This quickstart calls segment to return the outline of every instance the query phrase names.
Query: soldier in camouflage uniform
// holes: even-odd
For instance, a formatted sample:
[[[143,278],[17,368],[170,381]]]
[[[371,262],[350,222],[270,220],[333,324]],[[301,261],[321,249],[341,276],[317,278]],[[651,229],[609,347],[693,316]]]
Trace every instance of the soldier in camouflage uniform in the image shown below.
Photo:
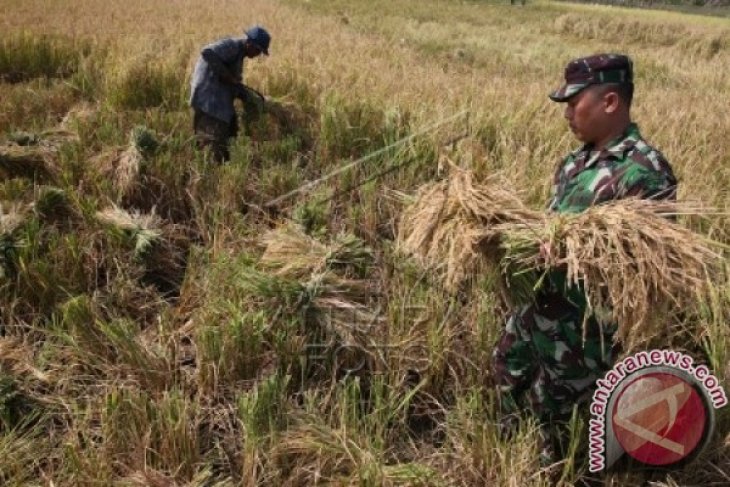
[[[590,398],[596,381],[612,366],[615,353],[611,342],[617,326],[610,324],[599,325],[595,316],[586,316],[586,300],[581,288],[567,286],[565,272],[553,271],[537,294],[535,300],[510,316],[493,354],[493,372],[499,391],[502,414],[501,426],[507,434],[516,424],[517,413],[524,408],[532,410],[540,423],[543,441],[541,459],[545,465],[557,460],[561,450],[562,429],[572,413],[573,406]],[[633,93],[633,75],[631,59],[624,55],[602,54],[574,60],[565,68],[565,84],[549,95],[553,101],[566,103],[565,116],[574,134],[584,145],[567,156],[558,167],[555,175],[549,211],[578,213],[592,205],[627,197],[656,198],[675,198],[677,182],[666,159],[641,137],[638,127],[631,121],[630,110]]]

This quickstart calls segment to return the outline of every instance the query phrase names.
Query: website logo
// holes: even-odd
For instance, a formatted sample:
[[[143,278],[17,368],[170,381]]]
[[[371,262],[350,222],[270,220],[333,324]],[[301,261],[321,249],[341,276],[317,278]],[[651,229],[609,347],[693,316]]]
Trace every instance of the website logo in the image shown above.
[[[610,467],[625,455],[645,465],[665,467],[691,461],[708,443],[714,428],[715,410],[727,404],[727,397],[717,378],[703,365],[695,366],[691,356],[670,350],[653,350],[638,353],[619,362],[597,384],[590,410],[591,414],[589,429],[589,468],[593,473]]]

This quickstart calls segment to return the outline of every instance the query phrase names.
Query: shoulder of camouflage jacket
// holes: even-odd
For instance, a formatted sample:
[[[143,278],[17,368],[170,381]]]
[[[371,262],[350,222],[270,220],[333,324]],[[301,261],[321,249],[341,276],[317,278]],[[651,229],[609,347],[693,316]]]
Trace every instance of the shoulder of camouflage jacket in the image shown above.
[[[576,212],[603,201],[631,196],[654,197],[672,197],[672,188],[676,186],[676,179],[670,166],[665,157],[639,136],[637,130],[607,149],[594,155],[595,160],[588,162],[588,166],[582,169],[578,168],[587,162],[580,159],[589,157],[585,146],[569,154],[563,161],[555,175],[553,200],[548,207],[558,211]]]

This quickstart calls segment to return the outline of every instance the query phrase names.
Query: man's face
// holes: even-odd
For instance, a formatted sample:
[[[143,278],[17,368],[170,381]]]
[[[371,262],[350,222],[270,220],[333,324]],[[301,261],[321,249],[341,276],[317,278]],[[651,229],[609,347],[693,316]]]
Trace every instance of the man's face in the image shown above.
[[[584,89],[569,99],[566,103],[564,115],[567,120],[572,131],[578,140],[584,143],[595,143],[603,138],[607,128],[607,105],[602,87],[598,85],[593,85]]]
[[[254,58],[259,56],[262,54],[262,50],[256,45],[249,41],[245,43],[245,56],[249,58]]]

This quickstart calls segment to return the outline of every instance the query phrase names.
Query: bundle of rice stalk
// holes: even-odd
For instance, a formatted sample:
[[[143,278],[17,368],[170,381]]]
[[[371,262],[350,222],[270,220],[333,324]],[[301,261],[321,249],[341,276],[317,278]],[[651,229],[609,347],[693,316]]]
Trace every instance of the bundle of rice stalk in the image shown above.
[[[123,196],[127,194],[133,186],[139,176],[143,159],[141,151],[135,145],[130,145],[125,150],[120,153],[118,158],[112,162],[114,166],[112,175],[112,180],[119,195]]]
[[[341,233],[334,238],[330,245],[330,251],[326,259],[328,267],[335,269],[340,269],[344,270],[351,269],[361,274],[367,271],[374,261],[374,255],[372,249],[365,245],[364,241],[354,235],[346,233]]]
[[[0,176],[7,178],[21,177],[37,180],[52,180],[58,172],[55,160],[56,149],[43,145],[34,145],[24,146],[13,144],[0,145]]]
[[[111,180],[114,191],[119,198],[123,197],[129,193],[132,189],[139,176],[143,159],[142,154],[135,146],[131,145],[125,148],[117,147],[108,149],[95,156],[89,161],[91,165],[98,169],[102,176]]]
[[[489,245],[496,243],[499,232],[495,229],[498,224],[519,223],[531,224],[542,221],[543,215],[528,208],[523,204],[515,192],[509,190],[509,185],[496,175],[480,183],[475,183],[471,172],[457,167],[451,164],[449,179],[426,185],[419,190],[412,204],[404,210],[400,223],[397,243],[400,250],[417,258],[425,265],[441,272],[447,289],[453,291],[477,268],[483,259],[496,257]]]
[[[315,274],[321,273],[328,269],[341,269],[352,268],[360,270],[368,267],[373,261],[372,251],[366,246],[362,240],[350,234],[341,234],[334,238],[328,245],[306,234],[299,225],[289,224],[280,227],[267,233],[262,240],[266,248],[261,260],[264,265],[274,270],[276,275],[296,279],[303,279]]]
[[[16,202],[10,203],[4,202],[0,202],[0,280],[11,274],[14,270],[14,254],[18,244],[17,239],[14,233],[25,221],[28,210],[28,206]]]
[[[294,253],[292,247],[284,249],[275,244],[267,248],[268,256],[261,261],[269,265],[280,265],[281,250],[288,250],[287,256],[291,258],[289,264],[279,267],[275,273],[277,277],[297,282],[300,295],[296,303],[302,307],[310,307],[317,312],[319,321],[327,328],[341,330],[337,334],[344,336],[351,336],[351,325],[355,327],[365,326],[377,321],[374,314],[369,311],[369,304],[378,296],[372,283],[369,279],[349,278],[334,271],[328,264],[328,258],[332,255],[325,251],[307,256]],[[272,260],[272,248],[278,252],[276,260]],[[300,247],[306,249],[311,247]]]
[[[161,220],[155,213],[145,214],[137,212],[130,213],[123,209],[115,206],[96,212],[96,219],[101,223],[108,227],[117,234],[133,243],[136,256],[140,257],[151,248],[151,246],[161,238],[162,234],[160,228],[162,224]]]
[[[130,131],[129,142],[126,147],[117,147],[109,149],[99,154],[92,159],[92,164],[98,168],[102,175],[111,180],[118,197],[123,198],[131,192],[138,180],[144,166],[145,157],[153,153],[159,147],[154,133],[143,126],[137,126]]]
[[[666,335],[670,311],[697,309],[699,303],[711,301],[713,286],[721,285],[725,278],[722,251],[726,246],[694,232],[666,218],[675,215],[707,215],[710,210],[693,204],[629,199],[596,206],[576,215],[555,215],[540,228],[533,224],[514,224],[500,226],[496,230],[504,232],[506,255],[503,263],[529,269],[548,268],[566,271],[569,284],[582,287],[591,308],[600,314],[611,313],[605,318],[619,325],[617,337],[627,351],[653,337]],[[539,251],[549,241],[549,253]]]
[[[73,221],[80,218],[80,214],[65,190],[52,186],[41,186],[37,188],[37,195],[33,204],[33,208],[36,215],[45,223]]]
[[[114,206],[96,213],[96,217],[98,221],[105,225],[132,245],[134,249],[134,255],[145,267],[144,280],[157,286],[160,290],[172,292],[178,290],[183,280],[187,262],[187,254],[190,244],[190,240],[186,233],[184,228],[174,225],[164,224],[161,218],[153,212],[149,214],[130,213],[118,207]]]
[[[39,145],[47,148],[48,149],[57,151],[63,144],[71,142],[76,142],[80,139],[77,133],[62,126],[58,126],[58,127],[42,131],[39,137]]]
[[[0,235],[8,235],[13,233],[25,220],[29,207],[21,203],[13,202],[6,202],[0,201]]]
[[[274,270],[275,275],[295,279],[305,278],[313,273],[320,272],[325,269],[328,250],[326,245],[308,235],[297,225],[289,224],[270,231],[263,237],[262,242],[265,246],[265,251],[261,258],[261,263]]]
[[[21,379],[25,382],[31,380],[45,382],[48,380],[47,375],[35,367],[34,362],[35,354],[32,348],[27,345],[16,338],[10,337],[0,337],[0,375],[10,375]]]
[[[305,234],[297,225],[286,225],[268,233],[264,238],[266,249],[260,262],[273,269],[276,276],[297,281],[301,286],[302,297],[298,300],[299,306],[309,306],[315,312],[313,316],[321,327],[340,344],[365,345],[372,327],[382,322],[378,314],[370,310],[370,305],[377,295],[371,280],[348,277],[341,272],[349,268],[364,269],[373,262],[372,252],[359,238],[346,234],[340,235],[326,245]]]
[[[78,140],[78,135],[64,128],[54,128],[42,132],[38,134],[22,132],[11,134],[10,140],[0,146],[0,174],[8,178],[15,177],[21,177],[46,180],[53,180],[59,173],[57,158],[58,151],[62,145],[68,142]]]

